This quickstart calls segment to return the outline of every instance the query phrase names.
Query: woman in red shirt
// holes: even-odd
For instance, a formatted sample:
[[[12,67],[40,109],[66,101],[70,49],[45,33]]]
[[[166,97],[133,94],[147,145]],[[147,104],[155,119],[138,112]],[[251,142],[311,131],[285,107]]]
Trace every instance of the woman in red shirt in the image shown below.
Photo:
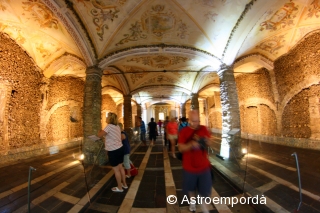
[[[177,141],[178,135],[178,125],[175,119],[176,118],[171,118],[171,120],[166,126],[166,130],[167,138],[170,142],[171,146],[172,157],[175,158],[176,158],[175,151],[176,139]]]

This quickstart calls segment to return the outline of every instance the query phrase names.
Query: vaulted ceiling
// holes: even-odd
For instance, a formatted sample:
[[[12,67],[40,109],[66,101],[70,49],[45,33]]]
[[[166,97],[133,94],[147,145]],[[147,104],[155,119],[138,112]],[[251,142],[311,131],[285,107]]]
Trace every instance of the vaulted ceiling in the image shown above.
[[[262,67],[272,68],[273,61],[289,51],[304,36],[320,27],[320,0],[173,0],[0,0],[0,31],[7,34],[28,53],[46,77],[70,75],[85,78],[86,67],[97,65],[103,70],[102,84],[104,93],[112,94],[116,101],[121,100],[121,96],[131,94],[138,103],[175,101],[179,104],[190,98],[191,93],[200,92],[200,96],[206,96],[209,91],[219,90],[219,78],[217,72],[222,64],[233,65],[236,73],[245,72],[252,72]]]

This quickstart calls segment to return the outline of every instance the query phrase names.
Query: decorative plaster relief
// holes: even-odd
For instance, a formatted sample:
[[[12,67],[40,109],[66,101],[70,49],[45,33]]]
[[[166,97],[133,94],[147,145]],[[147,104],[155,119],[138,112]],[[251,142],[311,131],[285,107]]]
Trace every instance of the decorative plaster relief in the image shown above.
[[[290,2],[284,4],[284,6],[277,11],[267,20],[261,23],[260,26],[261,26],[260,31],[267,30],[274,31],[285,28],[285,27],[294,25],[294,23],[293,21],[296,16],[298,12],[298,6],[290,0]]]
[[[278,50],[284,47],[285,39],[284,40],[285,35],[278,35],[280,36],[275,36],[263,42],[256,46],[256,48],[257,48],[272,54],[274,55],[278,54]]]
[[[144,13],[141,18],[142,22],[142,26],[144,30],[145,30],[150,34],[152,34],[158,37],[162,37],[164,34],[174,30],[176,23],[176,19],[174,13],[170,11],[165,11],[165,6],[163,5],[154,5],[156,6],[152,6],[151,10]]]
[[[126,38],[121,39],[117,44],[116,42],[116,46],[121,45],[127,43],[131,41],[137,41],[141,39],[146,39],[147,37],[147,35],[143,33],[142,29],[141,28],[141,22],[136,21],[134,24],[131,24],[131,28],[129,29],[130,33],[124,34],[124,37]]]
[[[115,74],[116,76],[117,74],[116,73],[107,71],[103,71],[103,76],[104,74],[103,78],[105,79],[112,80],[110,79],[115,80],[116,80]]]
[[[42,43],[36,42],[35,44],[35,48],[40,54],[44,59],[48,58],[53,54],[57,52],[63,48],[59,47],[58,47],[54,44],[50,42]]]
[[[161,55],[156,55],[158,56],[146,56],[138,57],[127,60],[127,62],[131,62],[132,61],[137,63],[141,63],[140,62],[144,65],[148,65],[152,67],[159,68],[164,68],[184,62],[189,61],[190,59],[186,57],[177,56],[173,56],[169,57]]]
[[[41,2],[37,0],[36,1],[32,0],[30,0],[21,3],[24,5],[23,8],[27,13],[23,13],[22,15],[30,14],[32,16],[26,19],[32,19],[39,23],[40,24],[40,28],[51,28],[58,29],[58,24],[59,22],[57,18],[55,18],[54,14]]]
[[[188,27],[183,21],[176,18],[175,13],[170,10],[165,8],[165,5],[158,4],[153,6],[148,10],[141,15],[141,21],[135,21],[135,23],[131,24],[131,28],[129,29],[129,33],[124,34],[124,38],[119,41],[116,46],[124,44],[130,41],[137,41],[143,39],[147,39],[148,35],[152,35],[156,37],[161,40],[164,35],[176,32],[176,36],[181,39],[185,39],[188,34]]]
[[[320,0],[313,0],[309,6],[308,9],[308,11],[306,19],[311,18],[314,16],[317,18],[319,18],[319,14],[318,14],[320,11]]]
[[[86,1],[80,0],[88,11],[88,13],[92,18],[92,22],[96,28],[95,27],[98,36],[99,36],[100,41],[103,41],[103,37],[106,29],[107,31],[109,28],[106,22],[109,21],[113,22],[115,18],[118,18],[118,13],[121,11],[117,8],[122,6],[126,1],[127,0],[123,0],[113,1],[107,0],[103,1],[99,0]],[[84,3],[89,2],[93,4],[89,6]]]
[[[159,75],[156,77],[150,78],[150,79],[145,81],[141,84],[138,86],[144,86],[154,84],[174,84],[184,86],[190,86],[190,83],[192,83],[193,75],[189,73],[185,73],[184,72],[180,73],[175,73],[175,77],[173,78],[167,76],[162,74],[163,75]],[[145,75],[147,75],[146,73]]]
[[[168,83],[174,84],[178,82],[178,80],[176,79],[171,78],[164,75],[159,75],[159,76],[152,78],[140,85],[140,86],[144,86],[157,83],[157,84],[161,84]]]
[[[215,19],[216,15],[217,17],[218,15],[219,14],[209,11],[205,14],[204,13],[204,17],[207,18],[205,19],[213,22],[217,21]]]
[[[136,84],[134,83],[148,74],[146,73],[138,73],[134,74],[130,74],[130,77],[133,84]]]
[[[144,70],[138,67],[130,66],[128,66],[124,65],[125,72],[131,72],[130,77],[132,84],[134,84],[139,80],[146,76],[147,75],[148,75],[147,71],[146,73],[142,73]],[[131,73],[133,72],[138,72],[136,73]]]

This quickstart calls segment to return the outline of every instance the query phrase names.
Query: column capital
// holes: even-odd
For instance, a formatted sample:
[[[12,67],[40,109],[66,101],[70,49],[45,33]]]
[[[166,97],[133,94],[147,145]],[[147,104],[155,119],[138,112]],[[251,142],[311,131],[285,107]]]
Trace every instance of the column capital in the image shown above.
[[[131,100],[132,96],[133,95],[123,95],[124,100]]]
[[[228,72],[229,74],[230,72],[233,73],[234,67],[233,65],[227,65],[223,63],[223,64],[220,65],[220,68],[218,72],[217,72],[220,78],[223,74],[224,74]]]
[[[101,79],[102,75],[102,69],[100,68],[96,65],[89,67],[86,68],[86,75],[89,76],[95,76]]]

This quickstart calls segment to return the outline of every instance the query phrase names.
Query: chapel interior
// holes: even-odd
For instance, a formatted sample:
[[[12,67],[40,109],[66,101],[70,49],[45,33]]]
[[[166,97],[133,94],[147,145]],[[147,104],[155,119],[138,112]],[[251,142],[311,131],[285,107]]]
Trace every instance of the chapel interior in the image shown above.
[[[302,206],[301,212],[320,212],[320,169],[319,164],[320,154],[320,0],[89,0],[0,0],[0,166],[3,170],[3,183],[0,187],[0,212],[25,212],[27,207],[26,185],[24,185],[24,205],[15,203],[17,198],[9,198],[15,191],[11,183],[13,179],[22,184],[27,183],[28,179],[19,180],[20,173],[30,177],[29,165],[24,169],[25,162],[39,162],[47,157],[68,153],[64,156],[50,161],[50,165],[70,155],[75,159],[82,154],[81,164],[90,180],[89,189],[94,188],[90,175],[103,181],[103,175],[95,170],[107,167],[107,158],[103,150],[104,141],[92,141],[88,136],[93,135],[106,126],[106,116],[108,112],[116,112],[137,151],[137,162],[144,162],[138,153],[156,149],[157,157],[162,150],[163,138],[159,136],[158,148],[139,147],[139,130],[136,126],[138,116],[148,123],[152,117],[157,121],[170,117],[187,117],[190,110],[199,110],[201,124],[207,126],[213,135],[212,156],[216,172],[230,179],[231,183],[248,192],[243,184],[251,182],[245,173],[234,172],[239,180],[235,180],[225,169],[230,167],[265,175],[271,180],[263,189],[264,184],[253,183],[251,188],[264,194],[270,201],[266,208],[255,207],[253,212],[289,212]],[[91,204],[84,193],[82,200],[73,204],[66,212],[90,212]],[[295,192],[294,199],[285,201],[279,193],[289,193],[284,186]],[[134,207],[144,208],[133,201],[133,207],[125,211],[123,202],[118,205],[118,212],[134,212]],[[182,207],[174,209],[163,200],[165,212],[184,212]],[[299,179],[305,192],[303,202],[299,198]],[[31,200],[32,209],[36,210],[42,201]],[[262,171],[263,167],[259,160],[267,164],[270,170]],[[172,165],[182,166],[174,159],[169,159]],[[38,169],[31,174],[35,177],[40,173]],[[280,169],[292,168],[288,174]],[[63,167],[65,163],[45,171]],[[15,176],[13,168],[20,168]],[[161,159],[166,160],[163,156],[171,157],[164,153]],[[42,212],[55,212],[47,209]],[[300,169],[297,159],[301,160]],[[76,152],[67,152],[73,148]],[[277,187],[277,191],[271,193]]]

